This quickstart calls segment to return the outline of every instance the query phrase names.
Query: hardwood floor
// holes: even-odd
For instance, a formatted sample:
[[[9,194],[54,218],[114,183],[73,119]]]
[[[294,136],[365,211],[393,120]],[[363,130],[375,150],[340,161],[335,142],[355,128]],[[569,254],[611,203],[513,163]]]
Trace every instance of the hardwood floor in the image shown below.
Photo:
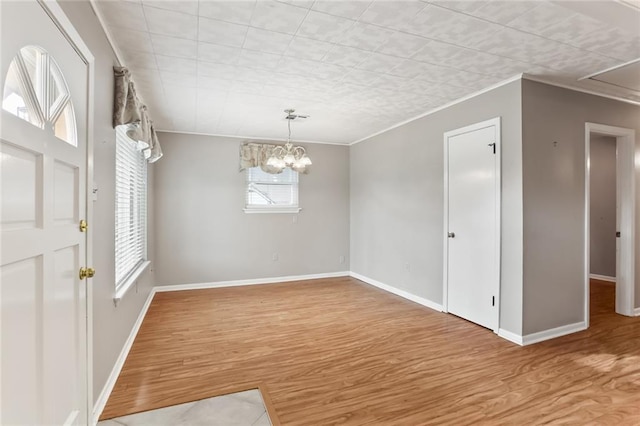
[[[591,327],[586,331],[522,348],[498,337],[492,332],[451,315],[436,312],[346,277],[268,285],[158,293],[153,301],[101,418],[105,419],[223,394],[238,388],[250,388],[260,383],[269,396],[282,425],[317,425],[340,424],[356,425],[515,424],[597,424],[640,425],[640,320],[614,314],[614,285],[593,281],[591,287]]]

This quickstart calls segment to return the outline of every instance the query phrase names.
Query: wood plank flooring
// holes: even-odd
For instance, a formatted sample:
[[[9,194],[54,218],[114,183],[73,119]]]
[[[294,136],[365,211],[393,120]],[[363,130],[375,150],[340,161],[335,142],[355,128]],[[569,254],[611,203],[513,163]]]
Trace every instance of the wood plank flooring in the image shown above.
[[[248,388],[262,384],[282,425],[362,425],[569,424],[640,425],[640,320],[614,314],[614,285],[593,280],[591,288],[591,327],[585,331],[523,348],[504,340],[488,330],[451,315],[436,312],[364,284],[350,277],[268,285],[157,293],[148,312],[101,418],[105,419],[223,394],[238,388]]]

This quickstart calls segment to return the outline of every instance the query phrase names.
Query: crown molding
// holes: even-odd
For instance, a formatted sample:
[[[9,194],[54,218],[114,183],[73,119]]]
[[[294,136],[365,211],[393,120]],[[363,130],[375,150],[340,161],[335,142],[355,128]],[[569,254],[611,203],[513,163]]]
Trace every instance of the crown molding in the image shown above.
[[[425,112],[419,115],[396,124],[350,143],[349,146],[352,146],[366,140],[384,133],[409,123],[448,108],[476,97],[483,94],[521,79],[523,78],[523,74],[517,74],[512,77],[487,87],[481,90],[470,94]]]
[[[120,66],[126,66],[125,62],[124,62],[122,53],[120,52],[106,23],[106,21],[98,5],[98,0],[89,0],[91,6],[102,28],[113,51]]]
[[[617,96],[602,93],[573,85],[558,82],[553,80],[522,73],[502,81],[486,88],[463,97],[404,121],[391,126],[383,130],[374,133],[361,139],[355,141],[349,144],[349,147],[399,127],[419,119],[425,117],[463,102],[511,83],[518,80],[528,80],[587,94],[593,95],[634,105],[640,106],[640,102],[635,101]],[[626,65],[640,60],[636,59],[623,65]]]
[[[247,140],[279,142],[287,142],[287,139],[283,138],[268,138],[252,136],[238,135],[231,135],[211,133],[198,132],[182,131],[162,129],[157,129],[156,133],[168,133],[201,136],[206,136],[226,138]],[[343,146],[349,146],[349,143],[342,143],[296,139],[290,142],[297,143],[317,144]]]

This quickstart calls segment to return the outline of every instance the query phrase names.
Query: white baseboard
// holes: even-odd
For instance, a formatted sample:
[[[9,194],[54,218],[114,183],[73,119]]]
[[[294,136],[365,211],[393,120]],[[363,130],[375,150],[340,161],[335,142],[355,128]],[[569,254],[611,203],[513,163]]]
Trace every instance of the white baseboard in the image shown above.
[[[589,275],[590,279],[594,279],[602,281],[611,282],[615,283],[616,281],[616,277],[612,277],[603,275],[595,274],[591,274]]]
[[[578,323],[570,324],[543,331],[530,334],[523,336],[523,344],[528,345],[559,337],[573,333],[585,330],[587,329],[586,323],[583,321]]]
[[[640,316],[640,307],[636,308],[634,310],[634,315],[636,316]]]
[[[439,312],[443,311],[442,305],[421,297],[412,294],[403,290],[401,290],[389,285],[359,274],[351,271],[349,274],[352,277],[371,285],[404,298]]]
[[[338,272],[292,276],[285,276],[268,278],[252,279],[213,282],[172,285],[162,285],[154,287],[156,292],[178,291],[185,290],[216,288],[266,284],[316,279],[327,278],[345,277],[349,276],[349,271],[341,271],[343,272]]]
[[[503,329],[499,329],[498,335],[503,338],[519,345],[524,346],[533,344],[581,331],[587,329],[585,322],[581,322],[558,327],[551,329],[522,336]]]
[[[156,287],[153,287],[150,292],[126,341],[107,380],[99,396],[94,405],[92,419],[92,425],[96,425],[101,414],[105,407],[109,397],[113,389],[138,332],[156,291],[155,292]]]
[[[498,336],[503,338],[509,341],[519,345],[522,346],[524,345],[523,336],[517,334],[503,329],[499,329],[497,335],[498,333]]]

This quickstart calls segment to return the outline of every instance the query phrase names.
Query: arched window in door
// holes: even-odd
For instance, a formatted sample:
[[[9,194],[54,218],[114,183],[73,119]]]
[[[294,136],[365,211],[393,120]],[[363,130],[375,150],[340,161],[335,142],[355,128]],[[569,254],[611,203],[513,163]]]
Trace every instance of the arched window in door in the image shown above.
[[[42,48],[35,46],[24,46],[11,62],[4,84],[2,108],[12,114],[42,129],[50,125],[56,137],[72,145],[77,147],[77,134],[74,110],[68,87],[60,69],[54,59]]]

